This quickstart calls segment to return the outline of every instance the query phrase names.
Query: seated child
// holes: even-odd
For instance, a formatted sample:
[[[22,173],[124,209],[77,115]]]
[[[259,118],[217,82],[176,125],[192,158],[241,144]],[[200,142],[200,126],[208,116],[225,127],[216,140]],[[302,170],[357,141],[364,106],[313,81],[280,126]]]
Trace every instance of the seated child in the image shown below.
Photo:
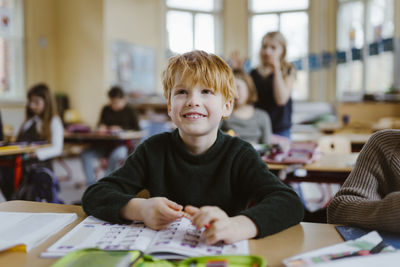
[[[29,142],[40,141],[47,141],[51,145],[48,147],[36,150],[35,155],[40,161],[45,161],[60,156],[63,150],[64,134],[64,128],[61,119],[56,114],[55,102],[49,88],[46,84],[37,84],[30,89],[27,94],[28,102],[26,106],[26,118],[21,127],[17,137],[17,141],[25,141]],[[48,168],[52,168],[49,164]]]
[[[250,143],[261,144],[271,144],[272,128],[269,115],[264,111],[254,107],[254,105],[258,98],[256,89],[251,77],[242,70],[234,70],[233,73],[235,78],[235,82],[238,94],[238,96],[235,100],[234,110],[230,117],[222,121],[221,129],[226,132],[233,131],[235,135]]]
[[[104,106],[101,112],[97,132],[110,133],[126,130],[139,130],[139,123],[136,111],[128,104],[123,90],[117,86],[113,86],[108,93],[109,101],[110,101],[109,105]],[[96,177],[94,164],[94,160],[103,157],[108,157],[107,167],[105,173],[107,174],[119,167],[128,155],[128,148],[124,145],[119,145],[117,146],[102,146],[90,147],[84,151],[81,155],[87,185],[91,185],[96,181]]]
[[[224,134],[219,128],[221,118],[229,116],[233,108],[233,100],[236,94],[232,72],[228,65],[218,56],[201,51],[195,51],[171,57],[163,75],[164,94],[168,101],[168,114],[177,127],[173,132],[167,132],[152,136],[137,147],[120,168],[86,189],[82,199],[83,208],[86,213],[114,223],[128,223],[133,220],[142,221],[150,228],[158,230],[166,227],[184,215],[191,217],[194,225],[199,229],[208,224],[204,234],[207,243],[213,244],[219,241],[230,243],[240,240],[269,235],[299,223],[303,216],[303,206],[295,192],[285,185],[271,172],[251,145],[241,139]],[[149,199],[136,198],[137,193],[143,189],[147,189],[151,195]]]
[[[327,214],[329,223],[351,225],[373,229],[390,231],[400,233],[400,229],[399,225],[400,221],[400,130],[384,130],[373,134],[363,148],[359,155],[355,166],[343,185],[328,206],[328,212]]]

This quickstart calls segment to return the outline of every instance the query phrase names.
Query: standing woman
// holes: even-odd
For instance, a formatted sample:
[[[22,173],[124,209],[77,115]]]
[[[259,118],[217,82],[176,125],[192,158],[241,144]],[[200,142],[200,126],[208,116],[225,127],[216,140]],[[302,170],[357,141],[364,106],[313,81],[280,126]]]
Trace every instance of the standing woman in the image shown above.
[[[262,38],[262,45],[260,51],[260,64],[257,68],[252,70],[250,74],[252,77],[258,93],[258,100],[255,106],[266,111],[267,111],[271,119],[273,134],[284,136],[290,138],[290,134],[292,110],[292,104],[291,93],[295,77],[295,70],[292,64],[288,63],[285,59],[286,55],[286,40],[280,32],[269,32]]]
[[[37,84],[30,89],[27,94],[28,102],[26,108],[26,118],[21,128],[17,137],[17,141],[25,141],[29,142],[40,141],[47,141],[51,146],[36,150],[35,155],[39,161],[45,161],[61,155],[63,148],[63,141],[64,135],[63,126],[60,118],[56,114],[54,101],[51,93],[46,84]]]

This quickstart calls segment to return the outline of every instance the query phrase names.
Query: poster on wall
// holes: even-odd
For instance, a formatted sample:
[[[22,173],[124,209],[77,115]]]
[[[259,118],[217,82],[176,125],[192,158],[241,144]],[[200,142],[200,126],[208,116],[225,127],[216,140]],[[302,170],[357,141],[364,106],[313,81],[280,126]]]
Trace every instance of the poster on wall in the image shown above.
[[[110,60],[111,66],[111,85],[121,85],[125,91],[129,93],[134,93],[140,95],[148,95],[156,93],[156,53],[154,48],[119,40],[115,40],[110,44],[111,50]]]

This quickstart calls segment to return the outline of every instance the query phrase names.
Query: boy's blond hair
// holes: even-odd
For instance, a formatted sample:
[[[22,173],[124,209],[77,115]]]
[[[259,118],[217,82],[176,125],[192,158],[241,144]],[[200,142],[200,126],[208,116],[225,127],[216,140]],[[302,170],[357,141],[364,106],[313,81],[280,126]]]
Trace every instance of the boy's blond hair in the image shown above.
[[[204,51],[195,50],[195,51],[188,52],[180,55],[174,56],[169,59],[167,68],[163,71],[163,81],[164,95],[170,105],[171,96],[171,92],[175,85],[177,76],[179,74],[179,85],[190,86],[195,86],[196,84],[200,84],[221,93],[225,100],[229,100],[233,99],[238,95],[234,83],[234,79],[232,71],[226,62],[219,57],[213,54],[204,52]]]

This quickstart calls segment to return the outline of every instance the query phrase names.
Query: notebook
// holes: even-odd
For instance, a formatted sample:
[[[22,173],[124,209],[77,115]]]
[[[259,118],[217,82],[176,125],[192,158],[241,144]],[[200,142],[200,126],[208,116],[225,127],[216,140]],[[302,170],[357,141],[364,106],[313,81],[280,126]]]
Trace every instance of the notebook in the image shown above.
[[[356,227],[344,226],[335,226],[336,229],[345,240],[353,240],[362,236],[372,231],[372,230],[365,229]],[[400,249],[400,234],[393,233],[382,231],[377,231],[384,241],[385,243],[394,247],[397,249]]]
[[[395,248],[385,243],[380,235],[376,231],[372,231],[367,234],[355,239],[310,251],[287,258],[283,260],[284,267],[304,267],[316,265],[341,267],[346,266],[353,267],[380,266],[375,263],[377,262],[384,262],[384,266],[398,266],[398,261],[400,254]]]
[[[0,212],[0,251],[12,249],[18,251],[25,251],[27,252],[41,243],[46,240],[46,239],[77,219],[77,215],[74,213],[39,213],[17,212]]]
[[[42,257],[60,257],[65,255],[69,252],[85,248],[98,248],[106,250],[139,250],[156,258],[163,259],[180,259],[188,257],[215,255],[249,255],[248,240],[239,241],[233,244],[225,244],[221,243],[214,245],[206,245],[202,235],[202,230],[197,230],[192,224],[190,220],[184,217],[174,222],[167,228],[162,230],[156,231],[146,227],[142,222],[134,222],[130,225],[118,224],[111,224],[105,221],[100,220],[92,216],[89,216],[72,230],[51,246],[46,251],[41,254]]]

